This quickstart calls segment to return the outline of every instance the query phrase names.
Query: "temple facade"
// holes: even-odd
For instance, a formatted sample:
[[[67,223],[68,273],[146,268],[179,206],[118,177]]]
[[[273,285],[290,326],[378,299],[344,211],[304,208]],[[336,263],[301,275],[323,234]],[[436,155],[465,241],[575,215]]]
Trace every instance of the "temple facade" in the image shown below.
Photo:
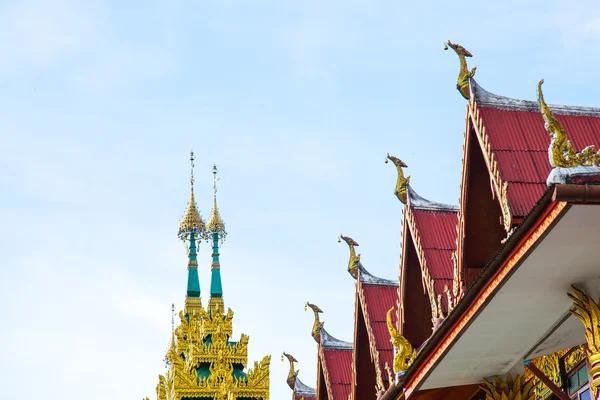
[[[187,286],[184,310],[179,311],[179,324],[173,331],[169,348],[166,354],[167,371],[160,375],[156,390],[157,400],[269,400],[269,372],[270,356],[264,357],[261,362],[255,362],[253,368],[248,369],[248,351],[249,337],[243,333],[237,342],[232,339],[233,310],[225,309],[220,269],[219,247],[227,235],[224,223],[219,213],[216,194],[217,169],[213,166],[214,180],[214,195],[212,213],[206,225],[198,212],[194,195],[193,152],[191,158],[192,165],[190,201],[179,228],[178,236],[188,247]],[[202,305],[200,284],[198,274],[198,246],[203,239],[212,245],[210,295],[207,307]]]
[[[389,267],[389,280],[371,275],[356,250],[357,240],[341,235],[351,251],[347,269],[355,286],[354,331],[340,336],[353,337],[353,343],[340,342],[323,329],[318,306],[308,304],[316,318],[311,333],[317,344],[316,359],[318,370],[313,389],[299,382],[291,356],[289,382],[295,400],[387,400],[410,399],[436,400],[521,399],[599,400],[600,378],[600,266],[598,259],[600,227],[600,150],[600,108],[546,104],[542,87],[544,81],[532,82],[532,94],[538,101],[520,100],[488,92],[474,79],[476,68],[468,69],[466,60],[473,55],[462,46],[448,41],[444,48],[457,54],[461,65],[456,87],[467,103],[459,205],[445,205],[420,197],[406,173],[407,163],[389,154],[385,159],[396,167],[397,177],[394,193],[403,208],[401,265]]]

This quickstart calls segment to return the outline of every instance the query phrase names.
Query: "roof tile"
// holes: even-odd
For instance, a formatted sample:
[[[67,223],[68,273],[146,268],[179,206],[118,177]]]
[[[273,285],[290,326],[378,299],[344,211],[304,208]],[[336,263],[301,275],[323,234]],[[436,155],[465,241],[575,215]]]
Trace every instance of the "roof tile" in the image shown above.
[[[509,183],[508,196],[509,204],[513,216],[520,217],[527,215],[546,189],[546,180],[551,168],[548,158],[548,148],[550,144],[550,138],[544,127],[544,120],[539,112],[495,108],[482,105],[479,110],[489,141],[491,149],[496,159],[501,179]],[[568,136],[576,150],[580,151],[588,145],[595,145],[597,149],[600,144],[600,117],[585,115],[565,115],[557,114],[556,116],[567,132]]]
[[[352,372],[352,350],[326,349],[324,351],[325,366],[327,370],[332,390],[333,399],[329,400],[347,400],[351,392]]]

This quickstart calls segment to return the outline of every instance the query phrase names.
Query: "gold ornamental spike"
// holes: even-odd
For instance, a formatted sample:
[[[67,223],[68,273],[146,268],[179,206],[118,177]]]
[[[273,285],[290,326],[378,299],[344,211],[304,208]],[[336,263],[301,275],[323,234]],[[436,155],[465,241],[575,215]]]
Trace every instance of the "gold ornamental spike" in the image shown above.
[[[212,210],[211,215],[207,223],[206,228],[207,237],[217,234],[222,241],[228,233],[225,230],[225,225],[220,215],[217,205],[217,182],[220,178],[217,177],[217,169],[216,165],[213,165],[213,189],[214,193],[213,206]]]
[[[312,309],[314,314],[314,318],[315,318],[311,334],[315,341],[320,345],[321,331],[324,325],[324,322],[320,322],[319,314],[323,312],[319,307],[306,301],[305,306],[305,310],[307,306]]]
[[[345,241],[349,247],[350,252],[350,256],[347,269],[351,276],[357,279],[358,277],[358,267],[360,260],[360,254],[356,255],[355,247],[360,245],[356,241],[349,237],[345,236],[341,234],[338,239],[338,243],[341,240]]]
[[[388,159],[393,162],[397,169],[398,176],[396,185],[394,193],[399,200],[404,204],[407,204],[407,189],[410,182],[410,176],[405,177],[403,172],[403,168],[408,166],[401,160],[396,157],[392,156],[387,153],[386,156],[386,163]]]
[[[296,370],[295,371],[294,363],[298,361],[290,354],[283,352],[282,358],[282,362],[284,356],[288,359],[289,363],[289,372],[286,381],[291,389],[293,390],[295,389],[295,385],[296,379],[300,371]]]
[[[457,89],[465,99],[469,100],[470,96],[470,88],[469,79],[475,76],[476,68],[475,66],[471,71],[468,70],[467,65],[466,57],[472,57],[472,54],[462,46],[458,44],[452,44],[449,39],[444,45],[444,50],[448,50],[448,48],[452,48],[458,56],[460,61],[460,68],[456,87]]]

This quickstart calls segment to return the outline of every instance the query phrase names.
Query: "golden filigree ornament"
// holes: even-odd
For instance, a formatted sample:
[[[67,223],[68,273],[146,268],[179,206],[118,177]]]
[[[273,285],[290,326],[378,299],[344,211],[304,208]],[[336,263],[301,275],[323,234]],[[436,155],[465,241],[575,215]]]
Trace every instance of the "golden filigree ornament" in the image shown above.
[[[283,357],[285,356],[288,359],[289,363],[289,369],[288,376],[286,381],[289,387],[293,390],[295,389],[295,384],[297,377],[299,373],[299,370],[295,370],[294,363],[299,361],[297,361],[292,355],[283,352],[282,359],[282,361],[284,361]]]
[[[457,252],[453,250],[451,258],[453,263],[453,284],[451,292],[447,284],[446,286],[445,284],[444,291],[447,297],[448,307],[447,314],[449,315],[457,305],[459,301],[463,296],[464,292],[463,286],[458,267]]]
[[[536,367],[558,387],[562,387],[562,379],[560,369],[560,358],[570,350],[568,348],[560,351],[548,354],[529,361]],[[530,379],[534,379],[534,395],[538,398],[544,398],[548,394],[549,390],[544,383],[539,380],[536,376],[531,373],[529,369],[525,369],[524,380]]]
[[[579,166],[598,166],[600,163],[600,151],[594,153],[594,145],[588,146],[580,153],[576,153],[568,137],[564,128],[551,111],[545,101],[542,89],[543,79],[539,81],[537,88],[537,97],[540,108],[545,124],[545,128],[551,137],[551,143],[549,149],[549,161],[552,167],[568,168]]]
[[[404,162],[397,158],[388,154],[387,152],[386,156],[385,163],[388,163],[388,159],[393,162],[397,169],[398,174],[397,181],[394,193],[399,200],[404,204],[407,204],[407,189],[410,182],[410,176],[405,177],[402,168],[407,166]]]
[[[399,373],[408,369],[416,357],[417,353],[416,352],[406,338],[399,333],[393,323],[392,317],[393,307],[387,312],[387,324],[391,339],[391,342],[394,348],[394,372]]]
[[[456,87],[457,89],[465,99],[469,100],[470,96],[470,84],[469,82],[470,78],[474,77],[476,71],[476,67],[468,71],[466,57],[472,57],[472,54],[462,46],[458,44],[452,44],[449,39],[444,45],[444,50],[448,50],[448,48],[452,48],[458,56],[460,61],[460,68]]]
[[[573,302],[575,309],[570,312],[579,319],[584,326],[587,345],[587,355],[590,366],[589,374],[592,378],[592,388],[593,398],[596,399],[600,385],[600,308],[599,304],[576,287],[572,285],[573,294],[569,293],[568,296]]]
[[[311,308],[314,314],[314,322],[311,334],[315,341],[320,345],[321,331],[324,325],[324,322],[320,322],[319,314],[323,312],[319,307],[306,301],[305,306],[305,310],[307,310],[306,306],[307,307]]]
[[[347,269],[350,274],[356,279],[358,278],[358,272],[359,268],[358,266],[360,262],[360,254],[357,255],[355,249],[356,246],[359,246],[359,244],[351,238],[341,234],[339,238],[338,237],[338,242],[343,239],[349,247],[350,252],[350,256]]]
[[[486,400],[525,400],[529,399],[533,388],[534,382],[533,380],[526,382],[522,376],[517,375],[514,380],[509,373],[507,379],[504,381],[494,376],[494,383],[484,379],[484,384],[480,385],[480,388],[486,393]]]
[[[568,373],[583,361],[586,357],[585,351],[583,346],[578,346],[566,356],[564,358],[565,372]]]

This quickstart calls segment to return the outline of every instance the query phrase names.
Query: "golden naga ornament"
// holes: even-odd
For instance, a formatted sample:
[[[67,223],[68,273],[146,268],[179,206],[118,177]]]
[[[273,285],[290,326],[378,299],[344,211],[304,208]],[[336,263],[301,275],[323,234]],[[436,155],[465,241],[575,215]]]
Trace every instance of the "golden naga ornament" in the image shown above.
[[[387,152],[385,163],[388,163],[388,160],[392,161],[397,168],[398,176],[396,185],[394,193],[397,197],[403,204],[407,204],[407,189],[410,182],[410,175],[405,178],[402,167],[408,167],[404,162],[397,158],[388,154]]]
[[[457,89],[465,99],[469,100],[470,96],[470,84],[469,82],[470,78],[474,77],[476,71],[476,67],[468,71],[466,57],[472,57],[472,54],[462,46],[458,44],[452,44],[449,39],[444,45],[444,50],[448,50],[448,48],[452,48],[458,56],[460,61],[460,68],[456,87]]]
[[[549,150],[549,161],[552,167],[556,167],[567,168],[579,166],[596,166],[600,165],[600,151],[594,153],[594,145],[588,146],[579,153],[576,153],[568,137],[564,128],[551,111],[545,101],[542,89],[543,79],[539,81],[537,88],[537,98],[543,118],[545,122],[545,128],[551,137],[551,142]]]
[[[314,312],[314,322],[311,334],[315,341],[320,345],[321,331],[324,325],[324,322],[320,322],[319,314],[323,312],[319,307],[306,301],[305,306],[306,311],[308,306]]]
[[[525,400],[529,399],[534,385],[534,381],[530,379],[527,383],[522,376],[517,375],[514,380],[509,373],[507,379],[504,381],[494,376],[494,383],[487,380],[479,387],[486,393],[486,400]]]
[[[359,268],[358,267],[360,260],[360,254],[356,255],[355,247],[360,245],[356,241],[349,237],[345,236],[342,233],[338,239],[338,244],[343,239],[349,247],[350,251],[350,256],[347,269],[350,274],[356,279],[358,278],[358,272]]]
[[[406,338],[399,333],[393,323],[392,317],[393,307],[387,312],[387,324],[394,350],[394,372],[399,373],[408,369],[416,357],[417,353],[416,352]]]
[[[587,344],[587,354],[590,367],[589,374],[592,379],[592,390],[593,398],[596,399],[598,394],[598,389],[600,386],[600,305],[590,297],[573,285],[572,287],[574,294],[569,293],[568,296],[573,302],[575,310],[569,311],[581,321],[585,328],[585,333]]]
[[[295,370],[294,363],[299,361],[293,356],[287,353],[283,352],[282,359],[283,362],[283,357],[287,358],[289,362],[289,371],[288,376],[286,381],[289,387],[293,390],[295,389],[295,384],[297,377],[299,373],[299,370]]]

